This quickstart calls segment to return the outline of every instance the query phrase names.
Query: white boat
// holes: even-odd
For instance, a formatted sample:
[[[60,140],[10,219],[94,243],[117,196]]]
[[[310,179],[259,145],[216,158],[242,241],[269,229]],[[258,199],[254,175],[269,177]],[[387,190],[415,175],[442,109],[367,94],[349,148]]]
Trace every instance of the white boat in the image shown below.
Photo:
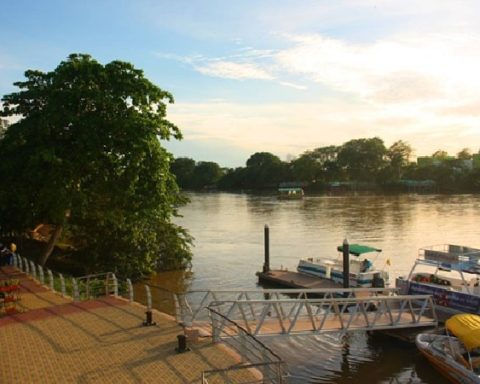
[[[349,257],[349,287],[384,287],[389,285],[389,274],[387,268],[390,264],[389,260],[384,261],[382,268],[378,268],[377,262],[381,249],[379,249],[368,246],[356,244],[349,244],[349,255],[354,257]],[[318,277],[318,278],[330,280],[343,285],[343,245],[336,248],[340,255],[336,259],[314,258],[301,259],[297,267],[298,272]],[[365,257],[367,253],[369,258]]]
[[[469,314],[459,314],[452,317],[446,321],[446,325],[447,335],[439,335],[422,333],[417,335],[416,340],[416,345],[419,350],[439,372],[453,383],[470,384],[480,383],[480,316]]]
[[[429,294],[433,297],[437,314],[440,318],[449,317],[458,313],[465,313],[480,314],[480,249],[457,245],[445,244],[420,249],[419,254],[408,276],[396,278],[396,286],[400,294],[418,295]]]

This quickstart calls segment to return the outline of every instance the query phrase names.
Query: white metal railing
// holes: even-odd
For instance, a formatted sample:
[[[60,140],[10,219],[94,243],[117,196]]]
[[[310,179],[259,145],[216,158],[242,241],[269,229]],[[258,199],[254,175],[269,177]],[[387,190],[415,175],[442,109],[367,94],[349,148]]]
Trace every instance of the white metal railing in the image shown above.
[[[286,365],[278,355],[237,323],[227,318],[213,308],[209,308],[209,312],[214,326],[222,324],[220,328],[216,328],[213,333],[216,342],[221,342],[237,352],[242,360],[226,368],[206,370],[202,372],[202,384],[207,384],[209,381],[216,382],[242,384],[286,384],[288,374]],[[231,337],[232,333],[239,337]]]
[[[208,312],[207,308],[211,302],[227,301],[246,300],[244,301],[271,299],[281,300],[282,298],[305,299],[316,298],[321,297],[325,298],[344,297],[349,298],[363,296],[365,295],[374,297],[381,296],[392,296],[396,294],[397,290],[393,288],[364,288],[360,289],[356,288],[342,289],[333,288],[331,289],[275,289],[253,290],[195,290],[180,294],[175,294],[175,314],[178,322],[190,326],[197,321],[203,321],[208,319]]]
[[[49,269],[43,267],[28,259],[17,254],[14,254],[12,260],[13,265],[36,279],[42,284],[47,285],[52,291],[61,293],[64,296],[70,295],[74,300],[84,300],[104,296],[120,296],[120,284],[114,273],[109,272],[98,274],[92,274],[76,278],[72,277],[66,278],[60,273],[55,273]],[[131,280],[127,279],[121,286],[122,290],[121,295],[126,297],[130,301],[134,301],[134,292]]]
[[[293,335],[341,331],[378,330],[433,326],[438,325],[433,298],[429,295],[407,295],[405,296],[389,296],[312,299],[248,300],[222,301],[210,303],[209,309],[213,309],[239,324],[254,336]],[[212,332],[222,330],[223,323],[212,325]]]

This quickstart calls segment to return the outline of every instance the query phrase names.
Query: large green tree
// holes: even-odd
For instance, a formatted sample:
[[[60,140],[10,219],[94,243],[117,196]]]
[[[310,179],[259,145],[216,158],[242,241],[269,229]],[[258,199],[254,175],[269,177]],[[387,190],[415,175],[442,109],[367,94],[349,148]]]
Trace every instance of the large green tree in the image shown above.
[[[20,116],[19,122],[10,126],[0,144],[0,177],[5,187],[0,190],[0,230],[20,233],[40,223],[49,224],[54,228],[53,235],[40,262],[45,263],[63,229],[67,229],[78,257],[87,270],[114,269],[124,274],[137,275],[148,273],[159,266],[166,268],[180,267],[190,260],[190,237],[184,229],[175,225],[171,220],[176,213],[177,206],[183,202],[174,179],[169,170],[171,155],[160,145],[160,139],[181,138],[181,133],[177,127],[166,119],[166,105],[173,102],[172,95],[150,82],[139,69],[126,62],[116,61],[103,65],[86,54],[72,54],[52,72],[29,70],[25,72],[26,81],[14,83],[21,90],[3,97],[2,116]]]
[[[355,181],[370,182],[375,181],[377,177],[385,165],[385,157],[387,150],[383,141],[377,137],[365,139],[367,138],[350,140],[341,146],[337,157],[338,163],[346,172],[350,180]]]

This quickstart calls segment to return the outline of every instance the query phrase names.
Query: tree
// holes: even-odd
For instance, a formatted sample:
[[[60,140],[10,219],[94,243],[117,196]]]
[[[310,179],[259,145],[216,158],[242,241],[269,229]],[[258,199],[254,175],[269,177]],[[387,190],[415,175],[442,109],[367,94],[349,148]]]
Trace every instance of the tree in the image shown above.
[[[249,188],[270,188],[278,186],[278,183],[281,182],[286,173],[287,166],[276,156],[268,152],[258,152],[250,156],[246,163],[246,181]]]
[[[181,157],[183,158],[178,158],[173,161],[170,168],[173,174],[175,175],[178,185],[183,188],[191,188],[193,184],[192,185],[192,180],[195,169],[196,164],[194,160],[186,157]]]
[[[462,160],[468,160],[472,159],[472,154],[470,149],[468,148],[464,148],[459,152],[457,154],[457,159]]]
[[[402,173],[404,169],[408,166],[410,158],[413,152],[411,146],[407,143],[401,140],[400,140],[391,145],[387,151],[386,155],[389,161],[389,166],[394,179],[397,181],[402,177]]]
[[[63,228],[69,231],[76,254],[89,269],[117,268],[117,272],[133,275],[149,274],[155,267],[178,267],[188,262],[191,257],[189,246],[191,239],[186,231],[172,223],[171,219],[176,213],[177,206],[184,203],[174,178],[169,171],[171,156],[161,145],[159,139],[182,138],[181,133],[177,127],[166,119],[166,103],[173,103],[173,96],[155,85],[145,78],[142,71],[127,62],[116,61],[103,65],[85,54],[72,54],[52,72],[29,70],[25,72],[26,81],[14,83],[21,91],[4,96],[1,114],[5,116],[22,116],[18,122],[10,126],[0,144],[0,176],[5,187],[0,192],[0,226],[2,231],[13,231],[20,233],[40,223],[49,224],[54,228],[54,235],[40,262],[44,265]]]
[[[346,172],[350,180],[357,181],[362,181],[369,182],[374,181],[379,173],[385,165],[385,161],[386,149],[383,142],[380,138],[375,137],[370,139],[357,139],[351,140],[342,145],[338,154],[338,163]]]
[[[193,173],[192,178],[192,186],[197,189],[215,186],[224,173],[218,164],[214,162],[199,162],[196,166]]]

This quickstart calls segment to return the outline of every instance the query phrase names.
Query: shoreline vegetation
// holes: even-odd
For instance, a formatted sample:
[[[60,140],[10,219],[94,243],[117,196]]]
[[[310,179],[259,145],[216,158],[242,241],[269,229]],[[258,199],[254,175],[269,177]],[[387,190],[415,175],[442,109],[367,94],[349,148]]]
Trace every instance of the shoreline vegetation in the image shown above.
[[[301,187],[308,193],[319,193],[357,191],[403,192],[452,193],[480,193],[480,152],[472,153],[470,149],[464,148],[454,156],[449,156],[446,151],[438,150],[430,156],[418,157],[416,161],[412,161],[413,150],[409,144],[400,140],[387,148],[381,138],[369,138],[353,139],[339,146],[322,147],[307,151],[291,161],[283,161],[277,156],[268,152],[258,152],[250,156],[245,167],[225,168],[214,162],[197,161],[186,157],[180,157],[172,160],[171,171],[175,176],[178,184],[182,189],[191,190],[257,191],[274,190],[280,187]]]
[[[187,230],[173,222],[179,206],[186,203],[170,170],[170,155],[162,145],[162,141],[183,138],[179,128],[167,120],[167,105],[174,102],[173,95],[163,90],[144,77],[143,71],[126,62],[116,60],[103,65],[87,54],[72,54],[52,71],[26,70],[24,81],[13,83],[19,90],[1,98],[0,116],[21,118],[0,132],[0,178],[4,187],[0,190],[0,239],[13,239],[18,246],[18,252],[27,254],[28,248],[41,266],[50,266],[49,259],[54,251],[61,253],[60,260],[71,269],[79,269],[82,275],[104,271],[112,271],[120,277],[139,279],[157,270],[185,268],[190,263],[192,239]],[[37,240],[28,235],[43,225],[46,231],[45,239]]]

